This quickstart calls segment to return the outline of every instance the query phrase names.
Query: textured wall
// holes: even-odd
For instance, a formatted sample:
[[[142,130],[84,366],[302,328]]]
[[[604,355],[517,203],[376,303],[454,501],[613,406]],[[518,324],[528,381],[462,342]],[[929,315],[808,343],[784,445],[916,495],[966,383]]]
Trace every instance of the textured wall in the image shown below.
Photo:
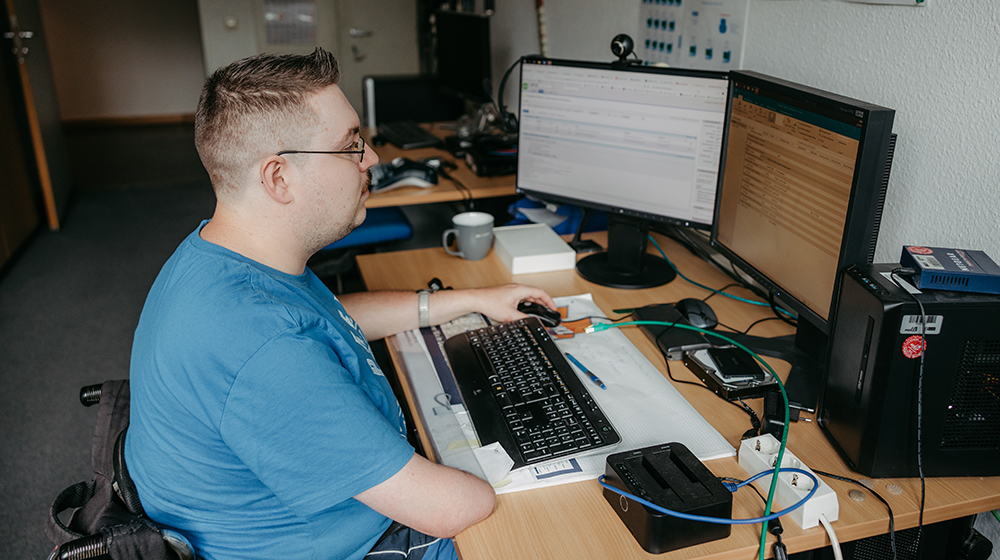
[[[903,244],[919,244],[984,250],[1000,262],[1000,130],[1000,98],[996,91],[1000,68],[1000,4],[994,0],[930,0],[925,7],[874,6],[827,0],[751,0],[743,67],[896,109],[894,131],[899,135],[876,257],[877,262],[897,262]]]
[[[984,250],[1000,263],[1000,129],[1000,96],[996,92],[1000,71],[1000,3],[995,0],[928,0],[926,7],[879,6],[830,0],[750,0],[743,67],[896,109],[894,130],[899,136],[876,258],[877,262],[897,262],[903,244],[922,244]],[[547,0],[550,57],[610,60],[609,41],[618,32],[637,34],[640,0]],[[532,14],[529,10],[520,21],[530,26]]]

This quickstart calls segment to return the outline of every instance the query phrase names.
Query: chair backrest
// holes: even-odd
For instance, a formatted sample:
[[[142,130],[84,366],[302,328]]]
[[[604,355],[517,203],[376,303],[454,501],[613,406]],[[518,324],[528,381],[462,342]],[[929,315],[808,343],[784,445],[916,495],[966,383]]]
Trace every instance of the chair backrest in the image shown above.
[[[440,92],[435,78],[431,76],[415,75],[406,76],[366,76],[363,80],[364,126],[375,127],[378,123],[401,121],[429,122],[452,121],[463,115],[465,111],[465,104],[463,100]]]
[[[72,560],[97,558],[153,560],[186,560],[194,558],[194,552],[186,538],[174,531],[156,526],[145,516],[134,485],[129,477],[124,458],[124,444],[129,418],[130,393],[128,380],[112,380],[97,386],[83,387],[79,398],[85,406],[99,403],[92,450],[94,481],[83,481],[66,488],[51,505],[45,528],[47,534],[56,546],[49,558]],[[74,513],[67,524],[60,520],[60,514],[71,509]]]

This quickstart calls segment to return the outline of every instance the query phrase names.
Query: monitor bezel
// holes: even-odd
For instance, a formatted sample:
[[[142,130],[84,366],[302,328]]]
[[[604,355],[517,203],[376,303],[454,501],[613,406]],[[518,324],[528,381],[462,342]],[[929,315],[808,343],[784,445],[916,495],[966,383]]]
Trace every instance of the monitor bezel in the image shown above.
[[[831,333],[843,271],[848,266],[854,264],[870,264],[874,257],[891,160],[892,129],[894,110],[760,73],[749,71],[731,71],[726,113],[726,122],[716,193],[716,202],[709,244],[731,263],[797,314],[800,319],[805,319],[827,336]],[[766,275],[718,239],[718,226],[726,164],[733,99],[736,94],[736,83],[768,88],[778,94],[808,103],[827,111],[848,111],[864,120],[861,133],[835,278],[830,295],[828,312],[825,318]]]
[[[520,168],[517,169],[516,190],[519,194],[523,194],[554,203],[571,204],[612,214],[647,221],[681,226],[708,231],[712,228],[712,223],[706,223],[645,212],[635,209],[594,202],[585,199],[553,194],[521,186]],[[523,60],[519,69],[519,84],[523,84],[523,69],[525,64],[535,64],[604,70],[718,79],[728,79],[728,72],[706,70],[686,69],[671,67],[649,66],[638,64],[619,65],[618,63],[608,63],[534,57]],[[523,87],[518,87],[518,119],[520,119]],[[720,153],[720,166],[723,159]],[[519,127],[519,141],[521,132]],[[715,213],[713,209],[713,222]]]

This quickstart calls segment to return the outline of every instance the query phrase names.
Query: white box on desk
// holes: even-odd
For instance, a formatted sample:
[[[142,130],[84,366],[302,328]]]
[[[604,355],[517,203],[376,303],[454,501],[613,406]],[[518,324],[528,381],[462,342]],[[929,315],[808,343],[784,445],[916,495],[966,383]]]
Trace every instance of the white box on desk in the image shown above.
[[[548,226],[543,224],[527,224],[494,228],[494,250],[512,274],[524,274],[574,269],[576,262],[576,252]]]

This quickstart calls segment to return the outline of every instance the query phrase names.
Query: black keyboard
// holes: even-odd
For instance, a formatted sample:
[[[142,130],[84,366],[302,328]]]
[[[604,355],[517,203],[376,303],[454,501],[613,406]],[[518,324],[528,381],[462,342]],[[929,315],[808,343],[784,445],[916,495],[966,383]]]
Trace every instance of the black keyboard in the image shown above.
[[[582,454],[619,443],[621,438],[595,402],[576,372],[572,369],[537,318],[529,318],[487,327],[451,337],[445,342],[444,347],[463,400],[482,445],[499,442],[514,462],[514,468],[562,457]]]
[[[385,140],[404,150],[428,147],[436,147],[441,145],[441,140],[436,136],[413,121],[397,121],[377,124],[377,133]]]

